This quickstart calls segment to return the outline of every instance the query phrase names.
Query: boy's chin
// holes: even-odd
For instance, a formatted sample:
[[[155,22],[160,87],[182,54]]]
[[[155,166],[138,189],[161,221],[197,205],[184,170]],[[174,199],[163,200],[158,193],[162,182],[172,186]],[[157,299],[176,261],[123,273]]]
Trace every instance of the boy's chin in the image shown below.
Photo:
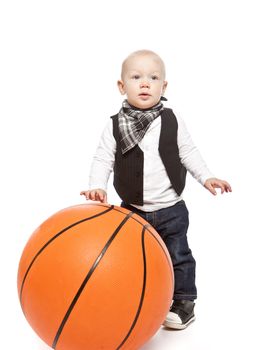
[[[149,109],[156,105],[159,101],[158,102],[152,101],[129,101],[128,99],[128,103],[134,107],[138,109]]]

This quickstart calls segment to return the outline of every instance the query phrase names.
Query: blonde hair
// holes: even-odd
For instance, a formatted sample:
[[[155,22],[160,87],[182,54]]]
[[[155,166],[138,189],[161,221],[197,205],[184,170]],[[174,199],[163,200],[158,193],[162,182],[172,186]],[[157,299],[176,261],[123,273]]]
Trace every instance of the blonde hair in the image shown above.
[[[161,58],[158,54],[150,50],[142,49],[143,50],[138,50],[133,52],[127,56],[124,60],[122,64],[121,71],[121,78],[123,79],[124,72],[127,64],[130,59],[135,57],[138,56],[151,56],[160,63],[162,69],[164,80],[166,74],[164,61]]]

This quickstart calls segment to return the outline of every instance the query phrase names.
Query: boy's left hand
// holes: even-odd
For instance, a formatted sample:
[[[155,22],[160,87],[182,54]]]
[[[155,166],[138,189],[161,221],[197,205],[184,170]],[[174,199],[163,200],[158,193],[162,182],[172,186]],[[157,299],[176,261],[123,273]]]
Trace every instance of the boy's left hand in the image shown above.
[[[217,195],[215,188],[220,188],[221,190],[221,194],[223,194],[225,192],[232,192],[232,189],[229,183],[223,180],[222,180],[215,178],[210,178],[206,180],[204,184],[204,187],[210,191],[213,195]]]

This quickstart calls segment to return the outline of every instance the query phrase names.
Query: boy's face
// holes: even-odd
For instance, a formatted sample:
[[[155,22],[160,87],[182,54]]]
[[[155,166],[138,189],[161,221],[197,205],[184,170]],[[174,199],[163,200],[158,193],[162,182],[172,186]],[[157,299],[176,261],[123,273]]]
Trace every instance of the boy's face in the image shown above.
[[[122,95],[126,94],[128,102],[135,107],[141,109],[145,109],[150,108],[158,103],[166,88],[167,83],[164,79],[164,67],[158,58],[152,55],[139,55],[128,58],[126,62],[122,74],[122,80],[118,81],[118,86]]]

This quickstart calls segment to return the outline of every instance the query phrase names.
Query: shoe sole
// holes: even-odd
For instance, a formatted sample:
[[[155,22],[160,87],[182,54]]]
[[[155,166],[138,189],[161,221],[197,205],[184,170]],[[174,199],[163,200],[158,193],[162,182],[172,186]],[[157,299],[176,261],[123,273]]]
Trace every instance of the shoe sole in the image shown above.
[[[180,324],[174,323],[170,321],[165,320],[163,324],[165,327],[173,329],[182,330],[186,328],[189,324],[195,320],[195,316],[194,316],[188,320],[185,324]]]

